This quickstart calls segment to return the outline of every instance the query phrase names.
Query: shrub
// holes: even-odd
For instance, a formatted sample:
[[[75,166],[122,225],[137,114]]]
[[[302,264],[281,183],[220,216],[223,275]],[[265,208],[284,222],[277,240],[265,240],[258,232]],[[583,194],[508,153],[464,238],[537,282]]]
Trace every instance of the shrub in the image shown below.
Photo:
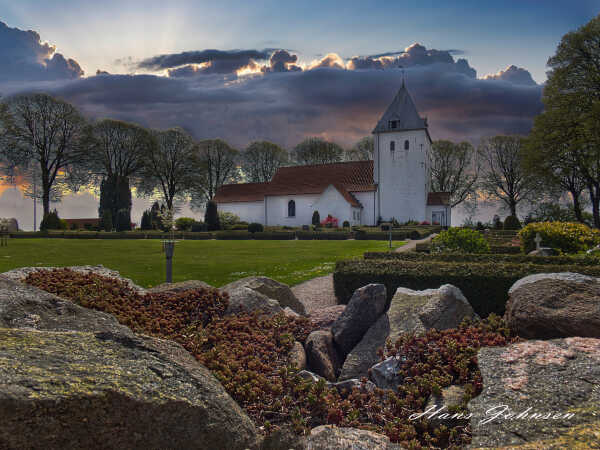
[[[103,212],[101,219],[100,228],[108,232],[113,230],[112,215],[110,210],[106,208]]]
[[[350,226],[350,222],[346,220],[343,223],[343,228],[349,228]]]
[[[248,230],[250,233],[263,232],[264,230],[264,226],[260,223],[259,223],[253,222],[255,223],[250,223],[248,226]]]
[[[455,227],[441,232],[432,239],[431,246],[431,251],[436,252],[457,252],[484,253],[489,251],[489,244],[479,231],[466,228],[459,228]]]
[[[205,219],[204,221],[208,231],[216,231],[221,229],[221,226],[216,202],[211,200],[206,204]]]
[[[236,215],[230,212],[226,212],[221,211],[223,212],[218,212],[219,220],[221,227],[225,228],[230,227],[239,222],[240,220],[239,216]]]
[[[423,221],[419,224],[422,225],[430,225],[430,222],[428,221]]]
[[[152,218],[151,211],[149,210],[145,210],[142,215],[141,222],[141,230],[151,230],[153,229],[152,222]]]
[[[328,228],[337,228],[338,226],[338,219],[329,214],[326,219],[321,222],[321,226]]]
[[[195,221],[191,228],[191,232],[203,232],[207,231],[207,227],[206,226],[203,222]]]
[[[67,230],[68,228],[68,222],[64,219],[59,219],[60,229],[61,230]]]
[[[575,253],[584,251],[600,243],[600,231],[579,223],[563,222],[540,222],[527,224],[518,234],[521,241],[521,247],[524,252],[528,253],[536,248],[535,241],[536,234],[539,233],[542,239],[541,245],[545,247],[549,247],[557,249],[565,253]]]
[[[235,231],[246,230],[247,232],[248,228],[248,225],[237,223],[230,227],[230,229]]]
[[[506,218],[503,225],[504,230],[518,230],[521,228],[521,224],[519,220],[516,216],[511,215]]]
[[[62,226],[58,214],[57,210],[55,209],[44,216],[44,217],[40,224],[40,231],[55,230],[61,230]]]
[[[493,218],[493,228],[499,230],[499,229],[503,229],[503,224],[499,216],[497,215],[496,214]]]
[[[312,225],[315,226],[315,227],[320,225],[320,217],[319,212],[315,210],[313,213],[312,218]]]
[[[568,265],[593,266],[600,265],[600,257],[588,255],[554,256],[530,256],[522,254],[484,254],[462,253],[436,253],[428,254],[413,252],[366,252],[363,256],[365,260],[381,260],[422,261],[420,262],[431,261],[457,263],[463,262],[482,263],[499,263],[522,264],[551,265]]]
[[[346,304],[355,290],[370,283],[382,283],[386,285],[388,296],[390,300],[398,287],[404,287],[417,290],[436,289],[445,284],[452,284],[459,287],[480,317],[484,317],[491,313],[503,314],[510,287],[518,280],[528,275],[539,273],[566,272],[575,272],[598,277],[600,273],[600,267],[591,265],[585,266],[576,264],[570,265],[521,264],[489,262],[475,263],[471,262],[411,261],[392,260],[338,261],[334,274],[334,285],[336,297],[340,303]]]
[[[70,230],[77,230],[79,229],[79,225],[76,223],[72,223],[70,227]]]
[[[300,240],[343,240],[350,239],[351,236],[350,233],[344,232],[312,232],[298,231],[295,236]]]
[[[175,226],[176,230],[181,231],[191,231],[193,226],[196,222],[197,221],[193,218],[187,217],[180,217],[175,220]]]

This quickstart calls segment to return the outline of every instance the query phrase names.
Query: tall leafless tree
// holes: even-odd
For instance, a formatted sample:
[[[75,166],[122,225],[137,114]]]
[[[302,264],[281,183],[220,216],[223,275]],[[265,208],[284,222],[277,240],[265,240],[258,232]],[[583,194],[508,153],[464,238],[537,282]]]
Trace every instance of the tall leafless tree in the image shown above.
[[[218,188],[224,184],[237,182],[241,177],[238,170],[239,156],[239,152],[231,147],[224,141],[220,139],[213,139],[199,142],[196,148],[196,163],[199,169],[194,180],[194,187],[192,193],[192,202],[196,205],[203,205],[214,197]]]
[[[289,157],[287,151],[279,146],[273,143],[265,141],[251,143],[245,151],[241,155],[242,169],[248,182],[266,182],[270,181],[279,168],[288,163]]]
[[[467,142],[455,143],[445,140],[440,140],[433,143],[429,156],[431,190],[435,192],[449,192],[451,195],[450,199],[452,208],[459,205],[469,198],[475,197],[476,193],[479,169],[478,161],[475,150],[471,144]]]
[[[539,194],[540,185],[537,177],[533,176],[524,170],[521,162],[522,150],[524,143],[524,138],[520,136],[496,136],[482,139],[478,152],[483,163],[481,179],[481,189],[490,199],[502,201],[510,211],[511,215],[516,216],[518,205],[525,201],[533,201]]]
[[[196,143],[190,135],[180,128],[175,128],[164,131],[157,131],[153,133],[155,142],[143,156],[143,167],[140,173],[138,184],[138,188],[141,194],[151,196],[158,190],[169,211],[173,211],[176,200],[185,198],[192,188],[194,179],[200,169],[196,162]]]
[[[68,185],[70,172],[85,158],[86,148],[82,145],[86,124],[85,120],[73,105],[45,94],[23,94],[10,98],[6,103],[6,111],[0,118],[5,133],[2,154],[5,167],[10,170],[39,176],[39,182],[44,215],[50,213],[50,202],[53,196],[58,199],[62,193],[61,184]]]

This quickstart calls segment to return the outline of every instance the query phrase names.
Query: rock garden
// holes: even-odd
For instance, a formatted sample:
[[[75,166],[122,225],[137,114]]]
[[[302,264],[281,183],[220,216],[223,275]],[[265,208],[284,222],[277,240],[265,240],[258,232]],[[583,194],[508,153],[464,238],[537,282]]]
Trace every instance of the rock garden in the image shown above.
[[[218,288],[193,280],[145,289],[105,267],[19,268],[0,275],[0,448],[262,448],[266,449],[375,448],[591,448],[600,441],[600,261],[592,255],[568,253],[556,256],[449,251],[426,253],[366,253],[363,258],[338,263],[333,280],[339,305],[325,319],[313,320],[312,313],[286,285],[265,277],[248,277]]]

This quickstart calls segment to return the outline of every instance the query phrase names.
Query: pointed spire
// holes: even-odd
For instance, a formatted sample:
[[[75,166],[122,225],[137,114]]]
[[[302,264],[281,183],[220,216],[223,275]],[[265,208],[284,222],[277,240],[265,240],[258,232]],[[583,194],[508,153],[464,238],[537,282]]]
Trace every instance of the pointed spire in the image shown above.
[[[402,69],[402,85],[392,102],[377,124],[373,132],[374,133],[389,131],[398,131],[420,129],[427,129],[427,124],[426,120],[420,117],[412,99],[405,85],[404,69]]]

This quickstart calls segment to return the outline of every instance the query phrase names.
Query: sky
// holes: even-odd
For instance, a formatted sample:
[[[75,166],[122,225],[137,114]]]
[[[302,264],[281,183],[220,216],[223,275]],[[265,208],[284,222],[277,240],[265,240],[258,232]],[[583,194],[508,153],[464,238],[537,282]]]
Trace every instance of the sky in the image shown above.
[[[62,1],[0,0],[0,94],[6,96],[25,91],[45,91],[74,103],[89,119],[112,117],[162,129],[180,125],[198,139],[220,137],[241,150],[253,140],[270,140],[289,149],[308,136],[319,136],[348,146],[369,133],[399,88],[403,75],[421,115],[427,116],[433,139],[468,140],[476,144],[481,137],[496,134],[527,134],[534,116],[542,110],[541,98],[547,62],[564,34],[586,23],[598,13],[598,3],[586,0],[457,1],[284,1],[108,1],[66,0]],[[64,217],[95,215],[95,207],[82,208],[80,199],[65,199],[58,209]],[[11,193],[10,207],[19,211],[18,193]],[[8,209],[0,196],[0,216]]]

